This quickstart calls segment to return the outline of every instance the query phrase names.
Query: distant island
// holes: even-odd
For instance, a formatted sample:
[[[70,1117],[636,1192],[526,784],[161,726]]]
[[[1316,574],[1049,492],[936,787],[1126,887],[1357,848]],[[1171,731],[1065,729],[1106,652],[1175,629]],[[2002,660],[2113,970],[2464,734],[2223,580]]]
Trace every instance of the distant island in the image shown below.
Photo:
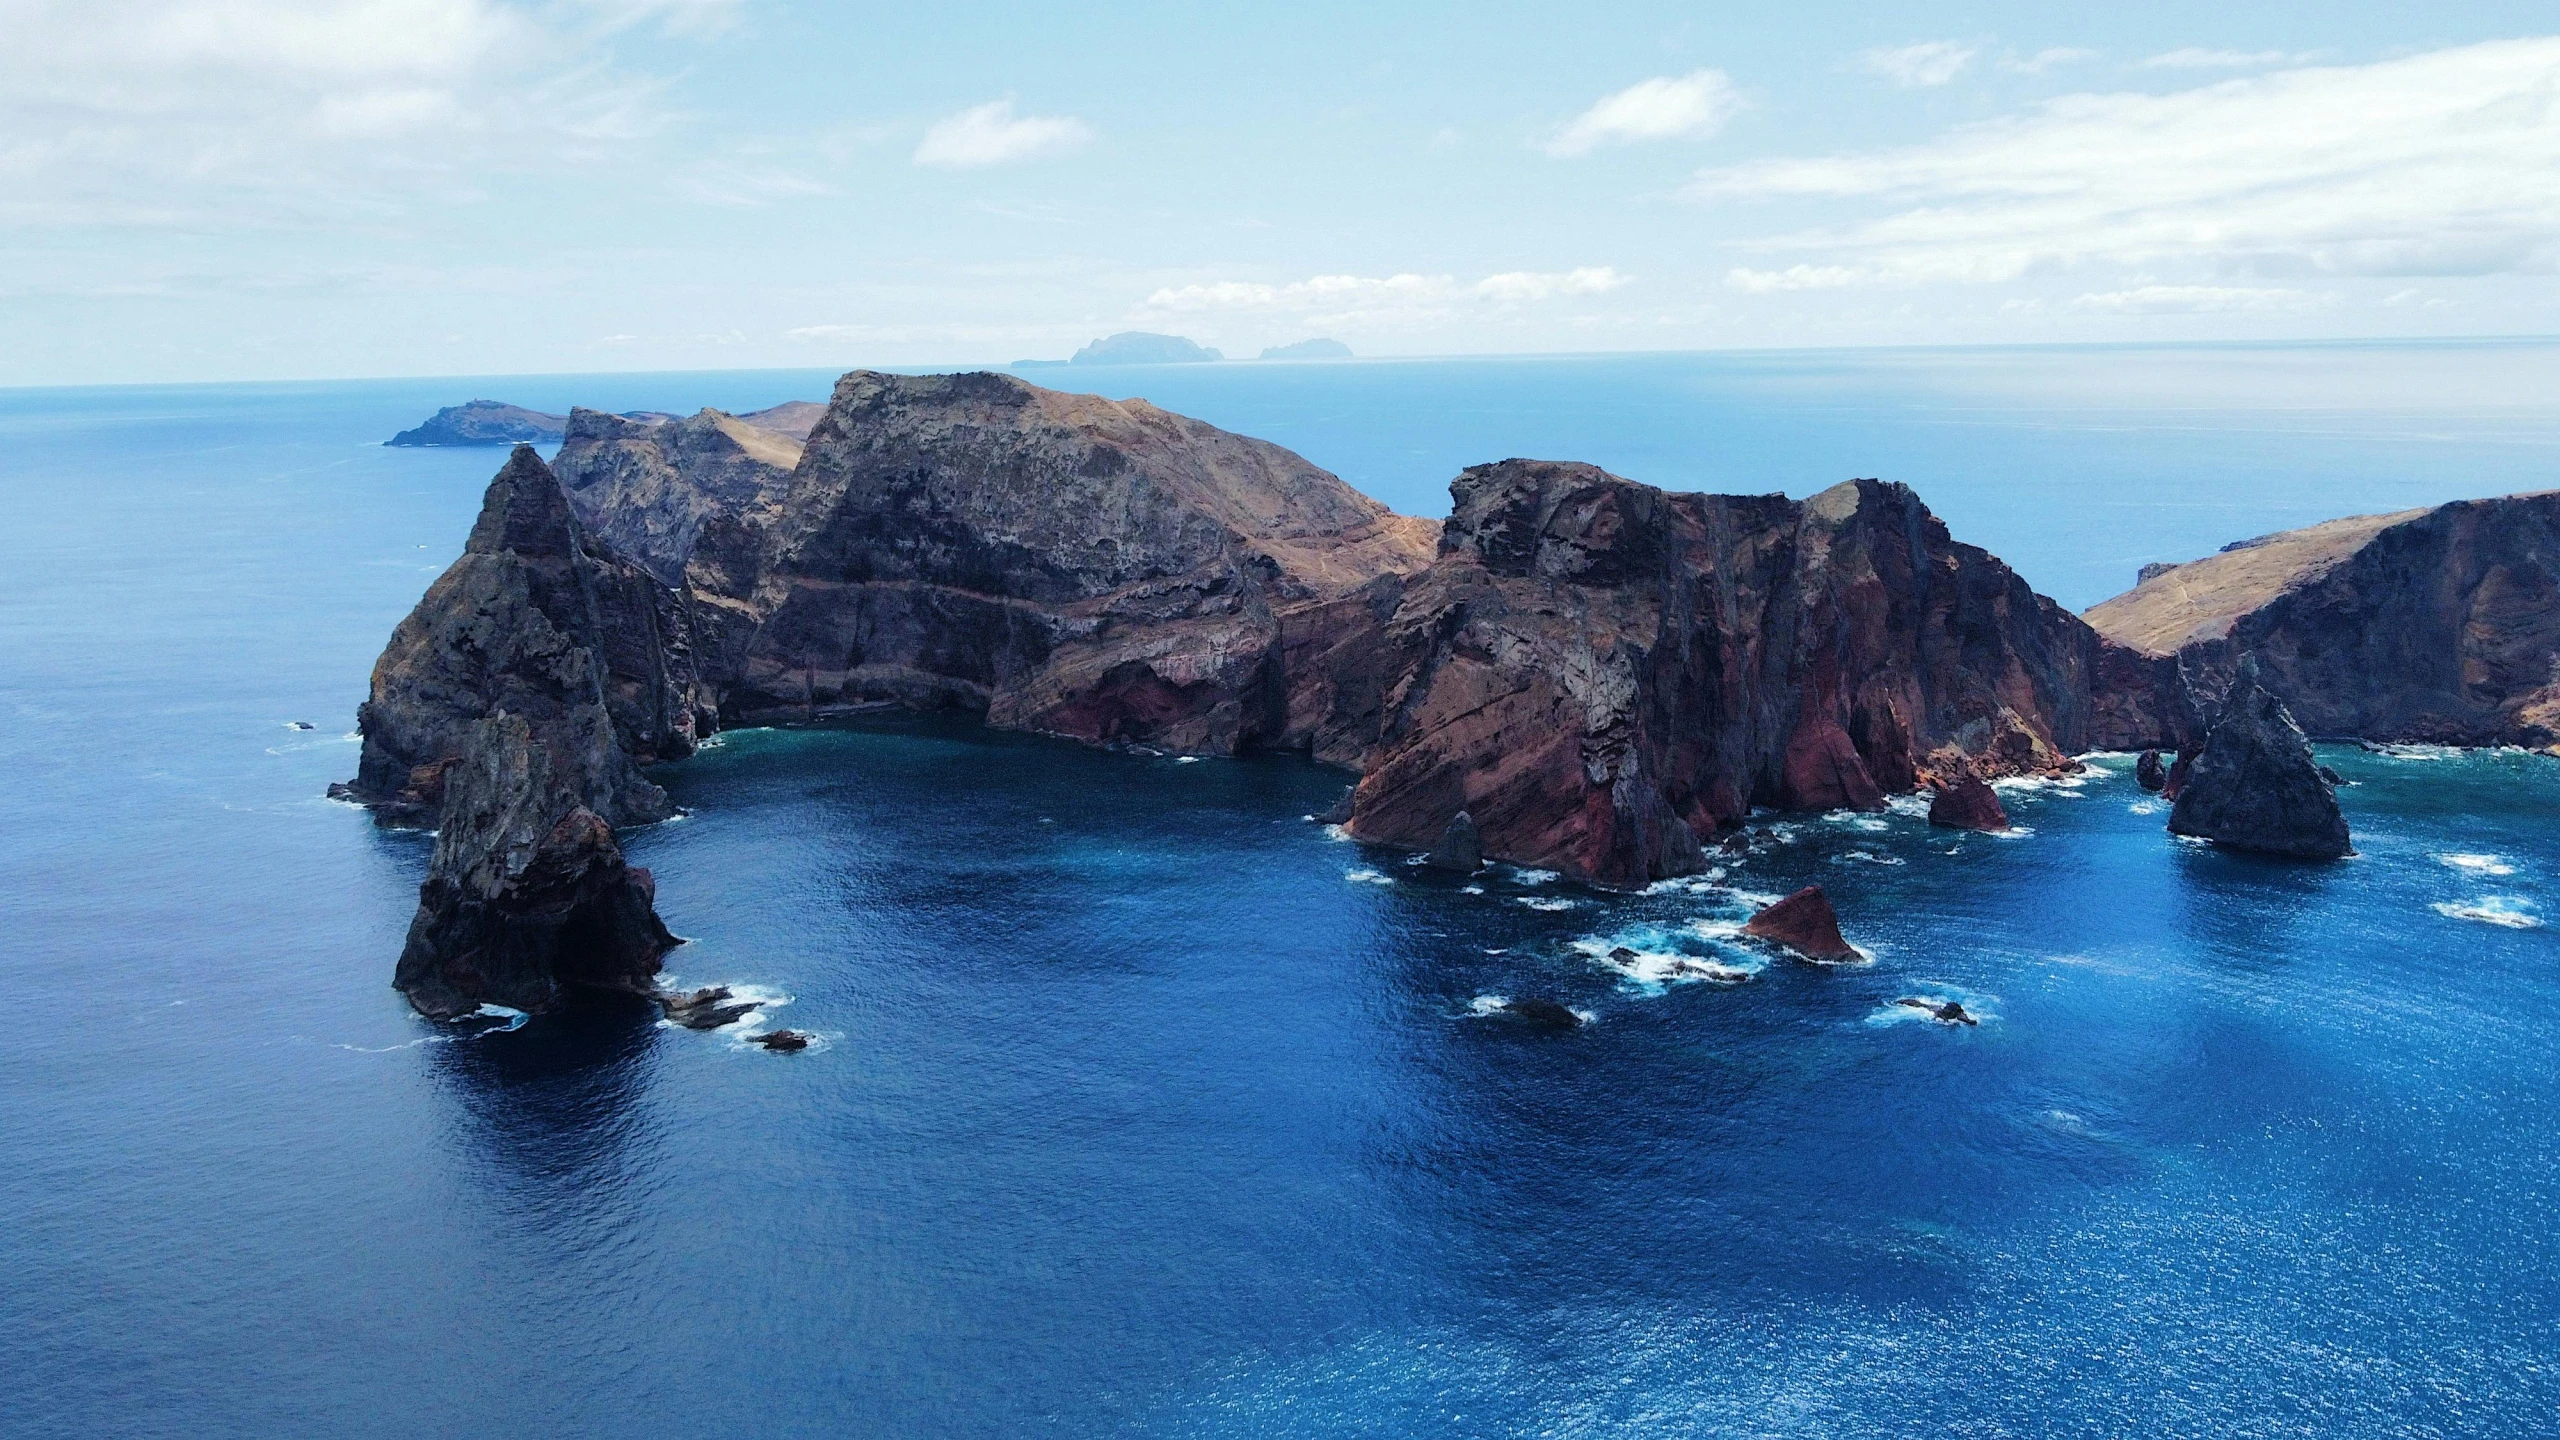
[[[1267,347],[1260,354],[1260,360],[1313,360],[1353,358],[1353,352],[1345,343],[1329,338],[1312,338],[1291,344]]]
[[[1071,358],[1070,364],[1138,364],[1193,363],[1224,360],[1219,350],[1201,346],[1186,337],[1134,331],[1119,333],[1097,340],[1078,350]]]
[[[441,409],[424,422],[383,442],[393,447],[457,447],[555,443],[565,439],[570,417],[532,410],[504,402],[482,399]],[[792,401],[736,417],[754,426],[804,439],[824,411],[824,405],[806,401]],[[665,411],[622,412],[621,418],[649,425],[678,418]]]
[[[397,447],[480,446],[557,442],[564,437],[567,420],[565,416],[532,411],[523,407],[480,398],[462,405],[446,407],[415,428],[402,431],[384,443]]]

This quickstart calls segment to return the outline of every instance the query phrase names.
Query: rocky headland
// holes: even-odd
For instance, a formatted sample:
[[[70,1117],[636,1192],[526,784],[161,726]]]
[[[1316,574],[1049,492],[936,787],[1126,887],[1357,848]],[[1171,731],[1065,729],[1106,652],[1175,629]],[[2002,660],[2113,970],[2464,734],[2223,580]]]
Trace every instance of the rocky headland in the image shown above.
[[[1753,807],[1868,810],[1941,777],[2067,773],[2074,754],[2177,734],[2171,669],[2119,650],[1985,552],[1957,542],[1905,486],[1851,480],[1811,498],[1673,494],[1581,464],[1512,460],[1463,472],[1433,565],[1407,582],[1382,632],[1383,704],[1348,826],[1360,838],[1428,848],[1457,811],[1471,814],[1487,854],[1623,888],[1701,868],[1701,839],[1739,823]]]
[[[2210,664],[2188,645],[2122,644],[2037,593],[1997,558],[1955,540],[1906,487],[1853,480],[1807,499],[1670,493],[1579,464],[1512,459],[1461,473],[1446,524],[1393,514],[1292,452],[1147,405],[1044,390],[1005,374],[898,376],[852,372],[801,436],[715,411],[651,421],[576,411],[555,466],[522,447],[494,479],[468,548],[391,638],[362,711],[363,764],[347,791],[388,821],[440,827],[400,983],[429,1014],[487,1001],[537,1009],[564,984],[644,990],[670,937],[648,912],[648,876],[623,864],[612,830],[670,813],[646,766],[686,755],[716,727],[813,720],[884,704],[961,710],[993,726],[1186,754],[1292,749],[1361,773],[1340,819],[1352,836],[1434,853],[1449,871],[1501,859],[1620,889],[1702,868],[1705,846],[1755,809],[1877,809],[1889,794],[1936,791],[1942,821],[1982,829],[2004,820],[1987,779],[2070,772],[2087,749],[2159,749],[2181,757],[2165,785],[2221,785],[2203,714],[2234,723]],[[2530,556],[2471,525],[2462,543],[2420,553],[2498,554],[2461,607],[2508,641],[2532,632]],[[1852,957],[1815,895],[1788,946]]]
[[[2560,490],[2343,519],[2246,541],[2186,564],[2146,566],[2136,588],[2087,610],[2085,618],[2109,639],[2144,656],[2173,660],[2198,695],[2219,696],[2233,681],[2241,655],[2255,655],[2264,685],[2312,737],[2550,748],[2560,735]]]
[[[444,408],[417,427],[399,432],[384,444],[397,447],[498,446],[520,444],[547,444],[561,441],[571,427],[572,417],[536,411],[504,402],[482,399]],[[825,407],[812,402],[794,401],[735,418],[758,428],[803,439]],[[647,425],[676,418],[660,412],[628,411],[621,418]]]

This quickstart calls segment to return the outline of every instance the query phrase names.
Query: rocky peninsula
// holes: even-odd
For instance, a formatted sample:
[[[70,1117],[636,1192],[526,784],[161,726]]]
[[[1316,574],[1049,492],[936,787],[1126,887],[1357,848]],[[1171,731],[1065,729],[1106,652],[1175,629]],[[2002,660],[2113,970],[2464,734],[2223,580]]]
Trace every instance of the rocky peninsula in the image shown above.
[[[1934,790],[1940,823],[1992,829],[2006,822],[1985,780],[2070,772],[2088,749],[2170,749],[2184,772],[2218,751],[2201,717],[2233,713],[2199,653],[2121,641],[2039,595],[1995,556],[1956,541],[1907,487],[1856,479],[1809,498],[1668,493],[1583,464],[1513,459],[1463,471],[1446,524],[1394,514],[1294,453],[1148,405],[1049,391],[1001,373],[914,377],[852,372],[802,436],[709,410],[678,421],[573,412],[554,465],[520,447],[494,480],[468,549],[392,636],[360,714],[364,762],[346,791],[390,822],[440,826],[399,984],[431,1015],[490,1001],[537,1009],[564,983],[645,990],[670,937],[648,912],[649,877],[623,864],[611,830],[669,813],[645,766],[685,755],[718,727],[806,721],[883,704],[963,711],[1001,728],[1196,755],[1292,749],[1360,773],[1341,818],[1352,836],[1432,852],[1452,871],[1498,858],[1621,889],[1703,868],[1706,844],[1759,808],[1875,809],[1891,794]],[[2519,555],[2473,588],[2498,598],[2531,584]],[[2500,543],[2473,527],[2453,552],[2486,555]]]
[[[2198,695],[2218,696],[2231,684],[2242,655],[2256,655],[2263,684],[2312,737],[2548,748],[2560,739],[2560,491],[2547,491],[2343,519],[2245,541],[2194,562],[2146,567],[2136,588],[2087,610],[2087,620],[2112,641],[2144,656],[2173,660]]]

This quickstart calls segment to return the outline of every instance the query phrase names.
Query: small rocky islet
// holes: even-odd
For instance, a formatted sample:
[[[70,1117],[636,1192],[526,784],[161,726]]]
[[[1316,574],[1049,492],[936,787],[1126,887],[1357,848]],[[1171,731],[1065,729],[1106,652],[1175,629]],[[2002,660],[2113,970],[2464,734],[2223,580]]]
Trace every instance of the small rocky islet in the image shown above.
[[[540,1012],[579,986],[649,995],[677,1024],[728,1023],[729,995],[662,993],[655,977],[677,940],[658,917],[650,872],[626,864],[613,831],[673,813],[646,766],[683,757],[721,727],[804,721],[886,704],[972,712],[990,726],[1191,755],[1291,749],[1360,774],[1334,819],[1355,839],[1411,848],[1452,873],[1498,859],[1622,891],[1701,870],[1755,810],[1882,810],[1889,795],[1929,792],[1931,822],[1976,831],[2008,826],[1991,780],[2071,774],[2088,750],[2140,750],[2137,779],[2172,801],[2173,832],[2302,860],[2348,854],[2346,827],[2305,735],[2547,747],[2560,739],[2560,584],[2539,557],[2560,553],[2560,491],[2288,531],[2188,565],[2149,567],[2133,592],[2073,616],[1983,550],[1957,542],[1906,486],[1854,479],[1808,498],[1670,493],[1580,463],[1511,459],[1462,471],[1446,522],[1396,515],[1290,451],[1148,405],[1052,391],[997,373],[909,377],[854,371],[826,403],[684,417],[570,412],[553,462],[520,444],[495,476],[465,550],[393,633],[358,714],[363,758],[341,794],[438,837],[395,982],[424,1015],[450,1018],[489,1003]],[[1817,962],[1858,959],[1817,886],[1757,914],[1744,932]],[[802,1049],[804,1033],[772,1031],[756,1044]]]

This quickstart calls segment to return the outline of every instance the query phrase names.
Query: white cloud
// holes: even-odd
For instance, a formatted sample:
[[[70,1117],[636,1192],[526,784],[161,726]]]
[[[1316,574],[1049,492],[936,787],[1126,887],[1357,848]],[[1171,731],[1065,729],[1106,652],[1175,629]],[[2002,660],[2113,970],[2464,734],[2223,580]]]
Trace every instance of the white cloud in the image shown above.
[[[1570,123],[1544,147],[1550,154],[1562,157],[1581,156],[1602,145],[1675,138],[1702,138],[1716,133],[1744,104],[1728,76],[1718,69],[1701,69],[1684,76],[1651,78],[1604,97]]]
[[[1503,303],[1537,302],[1561,296],[1574,296],[1604,293],[1628,283],[1629,277],[1620,274],[1611,267],[1580,267],[1564,272],[1508,272],[1487,277],[1472,287],[1477,297]]]
[[[1335,274],[1282,284],[1224,281],[1160,288],[1145,298],[1139,313],[1158,317],[1229,314],[1286,314],[1331,324],[1354,324],[1455,314],[1473,306],[1495,310],[1604,293],[1631,283],[1631,278],[1608,266],[1549,272],[1516,271],[1490,275],[1469,284],[1450,276],[1406,272],[1383,277]]]
[[[2013,73],[2039,75],[2061,66],[2085,62],[2099,58],[2101,52],[2091,49],[2072,47],[2049,47],[2028,56],[2007,55],[1999,61],[1999,68]]]
[[[623,26],[727,7],[716,0],[534,6],[502,0],[0,0],[0,219],[43,224],[212,222],[396,208],[425,192],[468,187],[458,177],[478,163],[526,163],[645,133],[656,126],[656,80],[613,68],[601,46]]]
[[[1764,161],[1700,173],[1694,192],[1704,197],[1820,199],[1888,207],[1889,213],[1759,242],[1760,249],[1805,253],[1891,281],[1996,281],[2091,262],[2146,267],[2181,262],[2213,272],[2273,278],[2305,274],[2482,274],[2548,269],[2560,256],[2560,62],[2560,37],[2478,44],[2364,66],[2298,69],[2168,94],[2079,94],[2052,101],[2010,118],[1959,127],[1912,148]]]
[[[1798,264],[1783,270],[1760,270],[1738,267],[1727,272],[1726,283],[1730,288],[1752,294],[1849,287],[1867,282],[1871,277],[1854,268],[1838,266],[1817,266]]]
[[[2075,308],[2109,313],[2146,314],[2256,312],[2300,313],[2329,308],[2340,299],[2335,293],[2316,293],[2295,289],[2151,284],[2118,291],[2080,295],[2070,302]]]
[[[1932,87],[1946,85],[1959,75],[1979,52],[1957,41],[1920,42],[1898,47],[1879,47],[1860,52],[1861,67],[1905,87]]]
[[[2290,62],[2299,64],[2315,57],[2313,52],[2291,53],[2279,50],[2253,52],[2185,47],[2149,57],[2140,63],[2148,68],[2197,69],[2226,69],[2257,68]]]
[[[1091,141],[1094,132],[1082,121],[1071,116],[1014,116],[1012,100],[1004,99],[973,107],[934,123],[912,154],[915,165],[954,168],[972,168],[1008,163],[1071,149]]]

